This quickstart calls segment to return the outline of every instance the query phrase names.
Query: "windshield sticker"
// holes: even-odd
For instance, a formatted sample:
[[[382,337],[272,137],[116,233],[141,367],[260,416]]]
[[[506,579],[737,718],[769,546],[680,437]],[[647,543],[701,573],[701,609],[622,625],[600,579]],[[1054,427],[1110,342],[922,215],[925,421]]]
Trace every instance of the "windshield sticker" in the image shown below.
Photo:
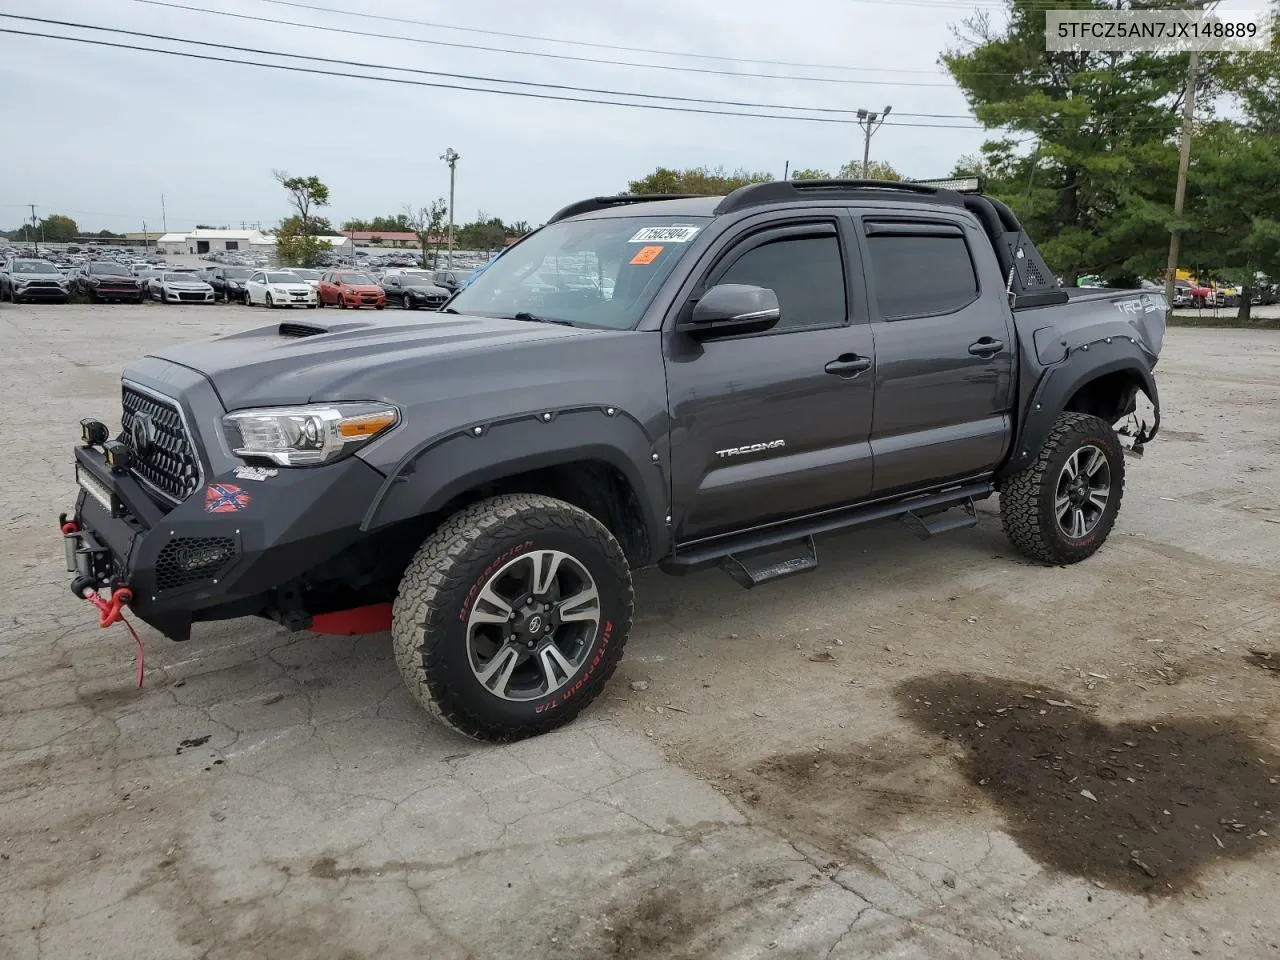
[[[672,225],[659,227],[646,227],[639,230],[635,235],[631,237],[629,242],[634,243],[669,242],[674,243],[686,243],[691,241],[700,230],[700,226]]]
[[[640,249],[630,261],[630,265],[647,265],[652,263],[662,252],[664,247],[660,245],[650,245]]]

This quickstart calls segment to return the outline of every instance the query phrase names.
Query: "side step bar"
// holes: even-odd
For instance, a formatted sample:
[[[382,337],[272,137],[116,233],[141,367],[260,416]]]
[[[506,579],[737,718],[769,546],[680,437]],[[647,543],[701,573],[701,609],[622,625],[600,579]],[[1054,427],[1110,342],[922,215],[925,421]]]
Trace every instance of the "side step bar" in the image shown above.
[[[964,502],[944,511],[933,512],[923,516],[913,511],[905,513],[901,519],[902,524],[920,539],[925,540],[942,533],[974,526],[978,523],[974,500],[970,498]]]
[[[936,493],[842,509],[747,532],[695,543],[683,548],[677,547],[675,553],[659,564],[669,574],[680,575],[719,564],[746,587],[813,569],[818,564],[813,537],[886,520],[901,518],[915,531],[926,530],[926,536],[977,524],[974,501],[987,498],[996,490],[990,481],[966,484]],[[964,508],[957,516],[941,517],[940,512],[955,507]],[[775,555],[772,562],[759,563],[758,555],[768,551]]]
[[[720,561],[721,569],[746,590],[760,585],[816,569],[818,565],[817,551],[813,538],[809,536],[804,538],[794,546],[801,552],[793,552],[788,548],[784,554],[783,548],[768,549],[752,554],[731,554]]]

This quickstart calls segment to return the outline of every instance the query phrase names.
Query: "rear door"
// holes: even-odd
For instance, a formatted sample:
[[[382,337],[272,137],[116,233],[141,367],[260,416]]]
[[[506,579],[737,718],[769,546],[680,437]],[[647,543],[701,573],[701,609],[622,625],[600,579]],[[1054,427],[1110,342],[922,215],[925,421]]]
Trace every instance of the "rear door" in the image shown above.
[[[886,216],[867,212],[861,218],[876,353],[875,408],[870,441],[875,464],[873,489],[877,495],[985,473],[1002,460],[1011,436],[1010,410],[1013,404],[1015,336],[993,249],[977,225],[961,214],[935,213]]]
[[[668,393],[671,416],[673,528],[678,541],[690,541],[843,504],[868,495],[872,477],[869,438],[872,411],[873,351],[863,300],[851,277],[850,257],[857,248],[851,219],[828,210],[778,219],[776,214],[749,219],[716,242],[680,309],[687,312],[700,294],[720,283],[750,284],[771,289],[778,295],[782,318],[772,330],[700,343],[673,329],[665,334]]]

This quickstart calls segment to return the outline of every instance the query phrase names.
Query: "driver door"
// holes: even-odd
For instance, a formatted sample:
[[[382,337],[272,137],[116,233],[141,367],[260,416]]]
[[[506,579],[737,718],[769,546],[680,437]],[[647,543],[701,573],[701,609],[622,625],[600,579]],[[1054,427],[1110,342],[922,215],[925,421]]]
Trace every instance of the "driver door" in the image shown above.
[[[827,212],[749,225],[725,239],[680,314],[685,316],[701,293],[720,283],[748,284],[773,290],[778,296],[782,317],[772,330],[699,342],[673,329],[665,339],[671,433],[673,525],[677,542],[691,541],[846,504],[868,496],[872,485],[870,437],[874,375],[874,349],[856,267],[857,244],[848,217]]]

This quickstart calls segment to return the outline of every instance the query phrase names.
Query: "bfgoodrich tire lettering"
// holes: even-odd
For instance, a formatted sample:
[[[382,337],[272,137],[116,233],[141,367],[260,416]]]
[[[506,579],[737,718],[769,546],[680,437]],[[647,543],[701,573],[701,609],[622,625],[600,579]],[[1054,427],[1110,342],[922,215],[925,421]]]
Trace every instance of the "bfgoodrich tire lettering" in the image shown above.
[[[1008,479],[999,493],[1003,529],[1014,546],[1027,557],[1046,563],[1063,564],[1076,563],[1092,555],[1108,537],[1120,508],[1124,482],[1124,454],[1112,427],[1099,417],[1078,413],[1061,413],[1034,462]],[[1072,536],[1073,523],[1060,520],[1072,496],[1080,498],[1087,508],[1090,503],[1098,504],[1074,530],[1079,536]],[[1091,469],[1095,478],[1094,489],[1082,482],[1073,493],[1071,481],[1083,469]],[[1074,518],[1074,510],[1069,508],[1067,517]]]
[[[495,742],[508,742],[547,732],[572,720],[601,692],[619,663],[631,624],[633,605],[631,574],[620,546],[606,528],[591,515],[567,503],[544,496],[519,494],[496,497],[474,505],[452,516],[422,545],[406,570],[394,606],[392,634],[397,663],[412,695],[437,719],[468,737]],[[523,556],[543,552],[568,555],[586,571],[598,593],[598,622],[573,673],[549,694],[521,699],[502,698],[484,687],[478,676],[469,634],[481,595],[496,575]]]

